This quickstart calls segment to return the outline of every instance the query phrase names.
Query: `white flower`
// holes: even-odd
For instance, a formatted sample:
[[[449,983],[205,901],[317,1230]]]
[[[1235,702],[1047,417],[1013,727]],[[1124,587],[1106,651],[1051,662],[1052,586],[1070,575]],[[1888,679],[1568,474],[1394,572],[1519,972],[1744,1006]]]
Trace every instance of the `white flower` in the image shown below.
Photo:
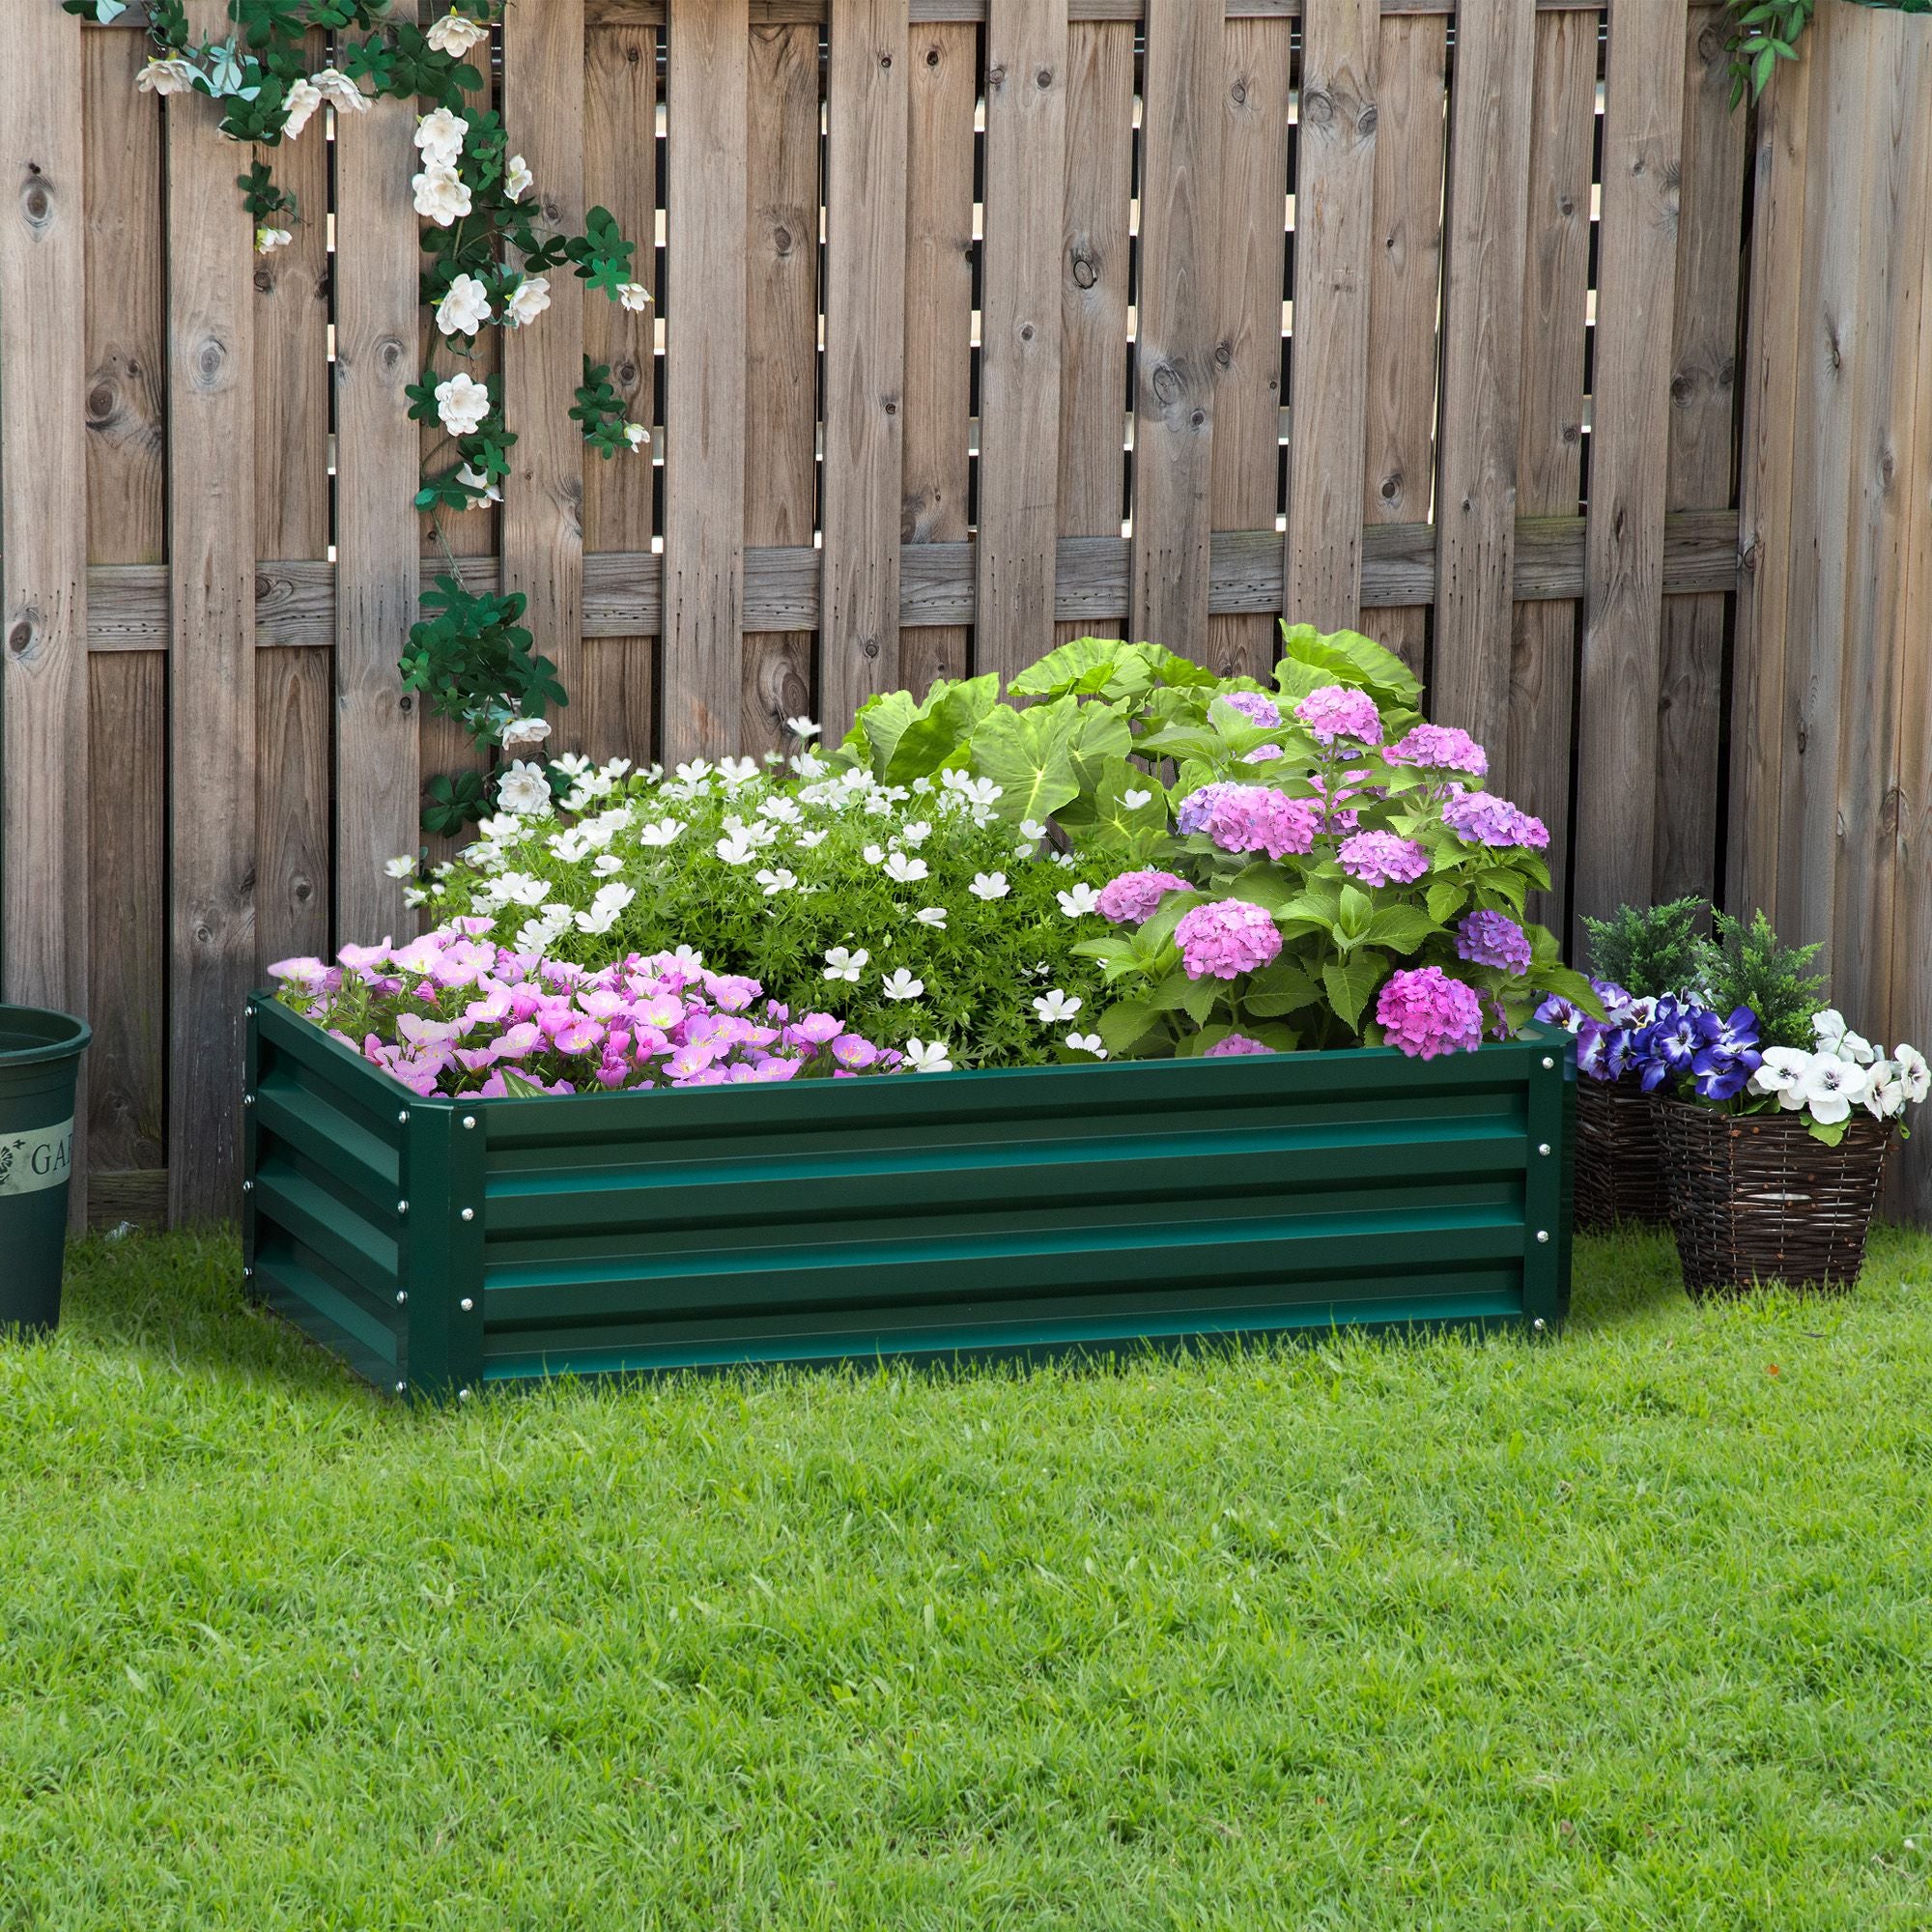
[[[471,213],[471,191],[450,165],[431,165],[412,178],[415,211],[420,216],[445,228]]]
[[[852,951],[842,947],[834,947],[823,954],[825,967],[823,978],[828,980],[858,981],[863,969],[869,959],[869,952],[864,949]]]
[[[1887,1120],[1901,1116],[1907,1104],[1901,1070],[1894,1061],[1880,1061],[1870,1069],[1863,1105],[1875,1119]]]
[[[1071,852],[1060,851],[1052,854],[1052,862],[1064,869],[1072,868],[1076,863],[1075,857]]]
[[[916,848],[923,844],[930,835],[932,828],[929,822],[923,820],[910,821],[901,828],[900,838],[905,845]]]
[[[580,778],[593,769],[591,762],[583,753],[571,753],[560,755],[553,761],[559,771],[572,778]]]
[[[323,70],[311,76],[311,82],[326,99],[339,111],[357,113],[368,112],[371,102],[355,81],[339,69],[331,67]]]
[[[1138,810],[1151,802],[1153,794],[1150,791],[1136,788],[1124,791],[1121,796],[1121,802],[1128,810]]]
[[[824,761],[810,752],[794,754],[788,761],[791,768],[801,778],[811,781],[823,778],[830,768]]]
[[[977,872],[969,889],[976,897],[985,901],[993,901],[1007,896],[1010,889],[1005,871],[995,871],[990,873]]]
[[[610,853],[601,853],[591,863],[590,868],[594,876],[609,877],[623,870],[625,862],[619,855]]]
[[[1838,1044],[1847,1032],[1847,1023],[1839,1009],[1826,1008],[1814,1014],[1811,1022],[1814,1035],[1826,1052],[1836,1053]]]
[[[255,230],[255,249],[258,254],[265,255],[276,248],[290,245],[293,241],[292,231],[284,227],[262,225]]]
[[[551,812],[552,795],[548,780],[539,767],[527,761],[516,760],[498,780],[497,802],[501,809],[521,816],[543,816]]]
[[[948,1043],[943,1041],[923,1042],[916,1037],[907,1040],[904,1052],[905,1065],[911,1071],[923,1073],[952,1071],[952,1064],[950,1059]]]
[[[1870,1065],[1879,1059],[1879,1052],[1870,1042],[1855,1033],[1847,1031],[1839,1040],[1836,1051],[1838,1057],[1849,1062],[1863,1065]]]
[[[696,975],[703,969],[704,954],[687,944],[681,944],[672,953],[659,955],[660,959],[666,960],[688,978]]]
[[[821,734],[822,725],[804,715],[784,719],[785,728],[795,737],[804,742]]]
[[[417,860],[413,854],[397,856],[384,863],[384,872],[389,878],[399,880],[413,877],[417,868]]]
[[[1894,1050],[1905,1099],[1912,1104],[1923,1103],[1932,1088],[1932,1070],[1923,1055],[1914,1047],[1901,1043]]]
[[[546,952],[554,941],[572,924],[573,916],[569,908],[558,906],[526,923],[518,931],[515,941],[516,950],[526,952]]]
[[[1069,996],[1056,986],[1042,996],[1037,997],[1031,1002],[1041,1024],[1050,1025],[1072,1018],[1082,1009],[1083,1002],[1079,996]]]
[[[632,452],[637,453],[650,443],[649,431],[641,423],[632,422],[626,425],[624,432],[625,439]]]
[[[876,843],[871,843],[863,848],[862,857],[868,866],[880,866],[886,858],[885,849]]]
[[[735,867],[747,864],[755,857],[759,849],[759,844],[741,828],[715,841],[714,850],[719,859],[726,865]]]
[[[460,273],[454,278],[436,309],[436,326],[443,335],[473,335],[492,318],[492,310],[487,290],[481,280],[468,273]]]
[[[533,834],[534,830],[512,812],[502,811],[479,820],[479,830],[487,839],[502,842],[515,842]]]
[[[1069,919],[1090,915],[1097,910],[1098,893],[1092,885],[1084,882],[1074,886],[1071,890],[1059,892],[1056,896],[1063,911]]]
[[[915,916],[919,922],[935,928],[943,930],[947,928],[948,913],[944,907],[925,907],[919,910]]]
[[[552,726],[548,720],[538,717],[515,719],[504,725],[499,736],[499,742],[504,752],[512,753],[540,745],[551,735]]]
[[[766,896],[774,896],[796,888],[798,881],[796,875],[788,869],[781,867],[777,869],[762,868],[753,876],[763,888]]]
[[[551,886],[549,881],[528,874],[505,873],[492,883],[493,897],[499,903],[537,907],[550,895]]]
[[[285,98],[285,116],[282,131],[284,139],[292,140],[298,136],[309,121],[323,104],[324,96],[314,82],[306,78],[297,78],[288,88]]]
[[[1819,1124],[1833,1124],[1847,1120],[1853,1105],[1863,1100],[1868,1083],[1868,1073],[1853,1064],[1825,1055],[1814,1057],[1800,1089],[1802,1103]]]
[[[796,802],[781,795],[774,795],[761,802],[757,808],[757,815],[776,824],[794,826],[802,821],[803,813]]]
[[[886,998],[895,1001],[918,999],[924,991],[923,981],[912,976],[904,967],[896,969],[883,980],[880,990]]]
[[[714,769],[708,761],[701,758],[678,764],[675,768],[676,779],[685,783],[696,785],[703,783]]]
[[[137,73],[137,89],[163,97],[191,90],[198,71],[192,62],[178,53],[150,59]]]
[[[437,20],[429,29],[425,37],[430,46],[440,52],[460,60],[472,46],[489,39],[489,30],[486,26],[458,13],[453,9]]]
[[[748,782],[760,775],[756,761],[749,757],[732,758],[725,757],[719,760],[718,773],[727,785],[735,787]]]
[[[1799,1049],[1775,1046],[1765,1050],[1759,1066],[1750,1077],[1749,1088],[1753,1094],[1776,1096],[1782,1108],[1793,1111],[1804,1105],[1803,1086],[1816,1056]]]
[[[505,168],[504,186],[505,192],[511,200],[520,200],[533,184],[533,176],[522,155],[516,155],[509,157]]]
[[[506,327],[521,327],[533,321],[549,307],[551,301],[549,277],[543,275],[524,276],[504,298],[503,321]]]
[[[1022,819],[1019,829],[1023,837],[1030,840],[1037,842],[1048,837],[1046,826],[1032,818]]]
[[[611,930],[623,911],[636,897],[635,888],[612,883],[599,889],[588,911],[576,914],[575,923],[579,929],[588,934],[601,934]]]
[[[822,843],[830,835],[826,829],[814,828],[800,833],[795,842],[801,849],[810,850]]]
[[[412,137],[414,144],[421,153],[426,167],[443,167],[453,169],[462,155],[469,124],[447,107],[439,107],[419,120]]]
[[[885,871],[890,878],[898,883],[914,883],[923,880],[928,876],[929,868],[925,861],[895,850],[888,855],[885,865]]]
[[[967,774],[949,769],[941,773],[941,783],[952,793],[970,805],[983,808],[993,806],[1003,794],[1003,788],[988,780],[974,778]]]
[[[435,391],[440,423],[452,437],[465,437],[475,433],[490,412],[491,402],[487,386],[465,373],[459,372],[439,384]]]
[[[548,848],[554,857],[567,864],[577,865],[589,856],[595,848],[591,839],[587,838],[582,828],[572,828],[554,835],[547,840]]]
[[[1090,1054],[1101,1061],[1110,1057],[1100,1036],[1096,1033],[1084,1035],[1076,1032],[1066,1036],[1065,1044],[1070,1049]]]
[[[466,507],[473,508],[483,504],[501,502],[501,492],[498,484],[467,463],[460,466],[455,474],[456,481],[470,493],[470,501]]]
[[[619,285],[616,298],[626,310],[639,314],[650,304],[651,298],[649,292],[642,284],[634,281]]]

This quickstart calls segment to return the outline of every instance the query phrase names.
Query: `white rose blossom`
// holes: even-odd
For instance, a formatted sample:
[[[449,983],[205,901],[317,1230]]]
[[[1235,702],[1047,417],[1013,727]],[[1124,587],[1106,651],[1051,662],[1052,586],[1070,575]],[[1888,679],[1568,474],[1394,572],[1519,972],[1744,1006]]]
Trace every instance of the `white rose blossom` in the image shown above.
[[[198,71],[193,63],[178,53],[150,59],[137,73],[137,88],[144,92],[152,92],[162,98],[192,90]]]
[[[503,299],[503,323],[506,327],[521,327],[532,322],[549,307],[551,300],[549,278],[545,275],[524,276]]]
[[[453,9],[438,19],[428,30],[425,37],[431,48],[459,60],[474,46],[489,38],[489,27],[457,12]]]
[[[512,200],[520,200],[533,184],[533,176],[522,155],[511,156],[506,164],[504,182],[505,194]]]
[[[501,501],[501,492],[497,483],[466,463],[460,466],[455,473],[455,480],[470,493],[469,502],[465,506],[471,508]]]
[[[626,425],[624,432],[625,440],[632,453],[638,453],[650,443],[650,433],[641,423],[632,422]]]
[[[451,436],[460,438],[474,434],[491,412],[491,400],[487,386],[465,373],[459,372],[439,384],[435,391],[440,423]]]
[[[421,216],[442,227],[450,227],[456,220],[469,216],[472,208],[470,188],[460,179],[452,165],[430,165],[412,179],[415,211]]]
[[[421,153],[426,167],[441,166],[453,169],[462,155],[469,123],[447,107],[438,107],[419,121],[412,137],[414,145]]]
[[[650,293],[641,283],[630,282],[619,285],[616,298],[623,308],[634,313],[641,313],[651,302]]]
[[[285,227],[263,225],[255,230],[255,251],[261,255],[267,255],[276,248],[290,245],[294,238],[291,230]]]
[[[548,720],[536,717],[515,719],[504,725],[499,735],[499,743],[505,752],[511,753],[542,744],[551,735],[552,727]]]
[[[323,104],[324,96],[314,82],[306,78],[297,78],[288,88],[285,99],[282,133],[284,139],[293,140],[299,135],[310,120]]]
[[[487,289],[480,279],[466,272],[457,274],[436,309],[436,326],[443,335],[474,335],[493,316]]]
[[[553,805],[549,781],[539,767],[526,761],[518,760],[513,762],[497,782],[497,804],[505,810],[524,816],[547,816]]]
[[[337,68],[325,68],[310,77],[310,82],[328,103],[340,111],[355,113],[367,112],[371,104],[370,99],[350,76]]]

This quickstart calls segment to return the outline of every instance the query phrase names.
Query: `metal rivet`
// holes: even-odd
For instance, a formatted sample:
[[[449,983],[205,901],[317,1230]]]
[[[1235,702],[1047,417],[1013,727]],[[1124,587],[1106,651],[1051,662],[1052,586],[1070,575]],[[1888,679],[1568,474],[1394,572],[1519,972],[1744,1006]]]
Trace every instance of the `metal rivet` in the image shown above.
[[[394,1385],[395,1392],[399,1395],[406,1393],[407,1383],[403,1380],[398,1380]]]
[[[410,1119],[410,1114],[406,1109],[398,1113],[397,1119],[399,1123],[403,1124],[407,1124]]]
[[[464,1297],[460,1303],[461,1310],[466,1313],[473,1311],[474,1305],[473,1299],[469,1297]]]
[[[1552,1057],[1545,1056],[1542,1060],[1542,1066],[1546,1069],[1553,1069],[1555,1063]]]
[[[458,1389],[459,1401],[468,1402],[471,1396],[470,1387],[465,1386]]]
[[[242,1271],[244,1279],[251,1278],[254,1272],[252,1266],[244,1266]]]
[[[255,1103],[255,1095],[252,1094],[245,1094],[243,1097],[243,1103],[244,1107],[252,1107]]]
[[[1548,1157],[1553,1152],[1549,1143],[1539,1143],[1538,1151],[1540,1156]]]
[[[1536,1232],[1536,1240],[1540,1243],[1546,1244],[1550,1240],[1549,1231],[1541,1229]]]
[[[1543,1318],[1535,1318],[1532,1324],[1533,1330],[1540,1333],[1545,1331],[1546,1323]]]
[[[472,1129],[476,1126],[475,1116],[465,1116],[462,1121],[462,1125],[466,1130]]]
[[[409,1204],[407,1200],[398,1201],[396,1211],[399,1216],[407,1215],[409,1208]]]
[[[408,1299],[407,1292],[400,1290],[396,1293],[395,1298],[396,1304],[400,1306],[406,1304]]]
[[[461,1219],[465,1222],[471,1222],[474,1218],[474,1211],[472,1208],[466,1207],[461,1211]]]
[[[244,1179],[242,1185],[242,1192],[248,1193],[253,1191],[254,1183],[253,1179]]]

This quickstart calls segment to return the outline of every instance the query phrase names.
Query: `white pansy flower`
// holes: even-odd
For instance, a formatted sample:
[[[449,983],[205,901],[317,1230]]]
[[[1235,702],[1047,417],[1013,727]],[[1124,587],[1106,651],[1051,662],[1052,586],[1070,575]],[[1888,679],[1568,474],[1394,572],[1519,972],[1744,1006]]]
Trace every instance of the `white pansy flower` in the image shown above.
[[[480,279],[468,273],[460,273],[453,280],[436,309],[436,326],[443,335],[473,335],[491,319],[492,311],[487,289]]]
[[[783,720],[786,729],[795,737],[805,742],[821,734],[822,726],[808,716],[801,714]]]
[[[1842,1013],[1836,1009],[1824,1009],[1813,1015],[1811,1024],[1814,1035],[1826,1051],[1835,1053],[1839,1042],[1847,1032],[1847,1023]]]
[[[419,120],[412,138],[427,167],[442,166],[453,169],[462,155],[469,124],[447,107],[439,107]]]
[[[503,299],[503,321],[506,327],[521,327],[532,322],[549,307],[551,300],[549,277],[543,275],[524,276]]]
[[[298,78],[289,85],[285,98],[283,138],[289,140],[297,138],[323,104],[324,95],[311,79]]]
[[[1799,1089],[1803,1105],[1820,1124],[1834,1124],[1848,1119],[1852,1107],[1864,1099],[1869,1077],[1865,1070],[1853,1063],[1822,1054],[1813,1058]]]
[[[1083,1035],[1077,1032],[1068,1034],[1065,1043],[1070,1049],[1090,1054],[1103,1061],[1109,1057],[1100,1036],[1096,1033]]]
[[[870,956],[866,949],[851,950],[842,947],[833,947],[824,953],[824,980],[857,982]]]
[[[256,227],[255,236],[255,251],[263,256],[277,248],[290,245],[294,238],[291,230],[285,227],[264,225]]]
[[[1006,874],[1002,871],[976,873],[969,889],[974,896],[985,901],[993,901],[1007,896],[1010,890]]]
[[[417,868],[417,861],[414,855],[400,855],[385,862],[384,869],[388,878],[400,880],[413,877]]]
[[[796,888],[798,881],[796,875],[788,869],[781,867],[777,869],[762,868],[754,875],[756,882],[762,886],[766,896],[774,896]]]
[[[1901,1043],[1894,1050],[1905,1099],[1912,1104],[1922,1103],[1932,1090],[1932,1070],[1923,1055],[1914,1047]]]
[[[895,969],[883,980],[880,989],[884,997],[895,1001],[904,1001],[919,998],[924,991],[923,981],[912,976],[906,968]]]
[[[192,62],[176,53],[149,60],[137,73],[137,89],[164,98],[177,93],[191,91],[198,71]]]
[[[1037,842],[1047,838],[1047,829],[1045,825],[1032,818],[1022,819],[1019,829],[1024,838]]]
[[[498,780],[497,802],[501,809],[521,816],[546,816],[552,809],[552,795],[549,781],[539,767],[527,761],[515,760]]]
[[[640,283],[633,281],[619,285],[615,297],[623,308],[634,313],[640,313],[651,303],[651,297],[647,289]]]
[[[1090,884],[1083,882],[1066,891],[1058,892],[1057,897],[1064,914],[1069,918],[1077,918],[1095,913],[1098,903],[1098,892]]]
[[[930,874],[926,861],[893,850],[886,859],[885,871],[890,878],[898,883],[916,883],[923,880]]]
[[[367,112],[371,104],[370,99],[351,77],[337,68],[328,67],[311,76],[311,83],[328,103],[340,111],[358,113]]]
[[[455,471],[455,480],[470,493],[469,508],[501,501],[501,490],[496,482],[466,462]]]
[[[506,195],[513,201],[520,200],[533,184],[533,176],[522,155],[511,156],[505,165],[504,187]]]
[[[457,12],[453,9],[428,28],[425,38],[431,47],[459,60],[475,45],[489,39],[489,30],[487,26]]]
[[[1773,1046],[1764,1051],[1760,1065],[1750,1076],[1749,1088],[1754,1094],[1777,1096],[1781,1107],[1794,1111],[1803,1105],[1802,1086],[1815,1056],[1801,1049]]]
[[[914,915],[920,923],[941,930],[946,929],[948,922],[948,910],[941,907],[923,907]]]
[[[1050,1025],[1071,1019],[1080,1011],[1084,1003],[1079,996],[1068,996],[1062,988],[1054,987],[1044,995],[1034,998],[1032,1004],[1040,1023]]]
[[[1900,1069],[1894,1061],[1881,1060],[1870,1069],[1863,1104],[1874,1119],[1885,1120],[1895,1118],[1902,1114],[1907,1103]]]
[[[948,1043],[943,1041],[923,1042],[916,1037],[907,1040],[904,1052],[905,1066],[911,1071],[923,1073],[952,1071],[952,1064],[950,1059]]]
[[[548,720],[538,717],[516,719],[505,724],[499,735],[499,742],[504,752],[512,753],[540,745],[551,735],[552,727]]]
[[[467,374],[460,372],[439,384],[435,391],[440,423],[451,436],[460,438],[474,434],[490,413],[491,402],[487,387]]]
[[[1122,792],[1121,801],[1128,810],[1138,810],[1151,803],[1153,795],[1151,791],[1137,788]]]
[[[1877,1048],[1861,1036],[1848,1030],[1840,1038],[1835,1050],[1838,1057],[1861,1065],[1870,1065],[1880,1058]]]
[[[471,191],[451,166],[434,164],[412,178],[414,210],[419,215],[446,228],[472,212]]]

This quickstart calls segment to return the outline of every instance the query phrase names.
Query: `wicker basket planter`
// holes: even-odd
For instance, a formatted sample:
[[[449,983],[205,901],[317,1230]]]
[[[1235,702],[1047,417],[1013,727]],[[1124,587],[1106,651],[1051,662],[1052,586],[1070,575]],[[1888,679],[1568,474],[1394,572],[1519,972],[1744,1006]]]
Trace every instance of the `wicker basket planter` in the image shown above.
[[[520,1099],[418,1099],[310,1023],[259,996],[250,1012],[243,1234],[249,1291],[380,1386],[409,1397],[467,1394],[486,1383],[550,1375],[1077,1350],[1364,1324],[1555,1325],[1568,1307],[1574,1064],[1567,1037],[1539,1036],[1423,1063],[1381,1049]]]
[[[1634,1083],[1579,1078],[1577,1085],[1577,1227],[1588,1230],[1608,1229],[1618,1224],[1662,1225],[1669,1219],[1669,1203],[1650,1097]]]
[[[1651,1101],[1670,1196],[1670,1215],[1687,1289],[1693,1296],[1737,1292],[1775,1278],[1796,1288],[1849,1289],[1860,1273],[1893,1130],[1890,1123],[1855,1116],[1841,1144],[1829,1148],[1811,1136],[1799,1114],[1783,1112],[1738,1117],[1676,1098],[1659,1097]]]

